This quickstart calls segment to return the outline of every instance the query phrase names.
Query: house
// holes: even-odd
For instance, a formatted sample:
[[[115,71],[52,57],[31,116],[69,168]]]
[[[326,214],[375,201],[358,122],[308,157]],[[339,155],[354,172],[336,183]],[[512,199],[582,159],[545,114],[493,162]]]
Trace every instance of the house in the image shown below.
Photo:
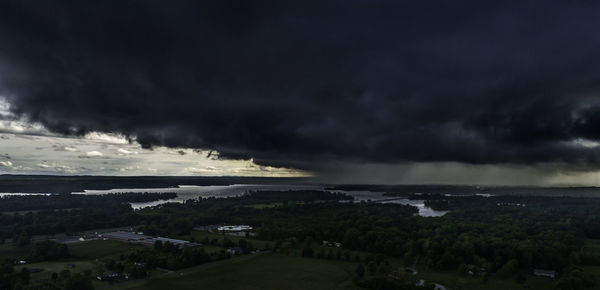
[[[323,247],[324,246],[333,247],[337,247],[339,248],[343,245],[339,242],[331,242],[324,240],[322,242]]]
[[[112,272],[105,272],[97,276],[97,280],[104,281],[108,281],[115,280],[119,278],[119,274]]]
[[[243,253],[243,249],[242,249],[239,247],[231,247],[233,248],[229,248],[225,251],[228,253],[232,255],[237,255]]]
[[[553,279],[559,274],[557,272],[552,270],[534,269],[534,271],[533,273],[535,276],[546,277]]]

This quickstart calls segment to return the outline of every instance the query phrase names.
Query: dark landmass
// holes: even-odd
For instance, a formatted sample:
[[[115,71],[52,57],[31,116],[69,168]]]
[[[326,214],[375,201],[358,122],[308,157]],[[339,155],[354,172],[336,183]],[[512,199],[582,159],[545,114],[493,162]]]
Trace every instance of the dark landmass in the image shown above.
[[[161,200],[166,200],[176,198],[177,194],[172,192],[162,193],[119,193],[99,195],[66,194],[40,195],[10,196],[0,197],[0,212],[15,211],[38,210],[47,210],[98,207],[105,204],[114,202],[118,203],[133,202],[147,202]]]
[[[229,273],[243,273],[256,268],[256,264],[243,262],[246,255],[252,261],[265,261],[257,257],[263,255],[275,260],[267,267],[282,268],[296,264],[295,272],[285,275],[301,283],[306,280],[304,269],[312,269],[317,265],[337,265],[327,270],[314,270],[310,277],[317,287],[304,286],[311,289],[332,289],[341,282],[353,289],[432,289],[431,282],[442,283],[449,289],[591,289],[597,286],[600,262],[600,206],[596,198],[572,197],[508,196],[449,196],[442,194],[425,194],[408,196],[425,200],[426,205],[439,209],[451,210],[447,215],[433,218],[418,216],[416,206],[370,202],[341,202],[351,199],[348,195],[324,191],[285,190],[281,191],[251,191],[241,196],[222,198],[202,198],[135,210],[125,202],[129,195],[112,195],[91,197],[97,206],[68,209],[47,209],[24,213],[0,214],[0,275],[3,289],[20,289],[24,286],[37,287],[49,283],[56,289],[91,289],[91,287],[70,288],[66,286],[73,278],[105,288],[118,287],[127,279],[139,279],[140,289],[164,289],[169,282],[182,286],[171,289],[188,289],[209,279],[194,270],[193,266],[231,259],[230,266],[213,273],[227,284],[220,288],[235,289],[236,283]],[[134,226],[146,235],[174,238],[191,241],[200,245],[180,248],[166,242],[147,246],[104,240],[63,245],[31,238],[40,235],[51,237],[56,234],[77,236],[84,230]],[[88,264],[95,272],[87,272],[77,267],[67,269],[75,274],[54,277],[55,262]],[[250,225],[253,234],[231,235],[217,230],[218,225]],[[281,289],[281,285],[274,286],[269,275],[258,275],[253,281],[265,289]],[[130,278],[115,278],[112,282],[96,281],[95,276],[111,273]],[[84,201],[74,195],[57,195],[58,200],[76,204]],[[184,270],[191,275],[175,274],[161,279],[162,268],[171,271]],[[40,275],[29,277],[25,267],[48,269]],[[534,269],[540,269],[557,276],[553,279],[534,276]],[[336,271],[344,273],[339,280],[328,281],[329,274]],[[23,257],[39,264],[15,265]],[[16,196],[4,201],[28,200],[31,196]],[[419,279],[427,280],[426,288],[416,286]]]
[[[521,196],[525,195],[534,196],[561,196],[584,197],[600,197],[600,187],[547,187],[525,186],[487,186],[465,185],[334,185],[325,189],[331,190],[364,191],[384,192],[386,196],[407,196],[416,194],[431,195],[441,194],[458,195],[473,195],[477,194],[492,195],[516,195]]]
[[[101,176],[62,176],[40,175],[0,175],[0,192],[15,193],[63,193],[80,192],[84,190],[103,190],[119,188],[125,189],[142,188],[159,188],[176,187],[179,185],[196,185],[200,186],[217,185],[248,184],[295,184],[308,182],[307,178],[277,178],[255,177],[196,177],[174,176],[133,176],[129,177]]]

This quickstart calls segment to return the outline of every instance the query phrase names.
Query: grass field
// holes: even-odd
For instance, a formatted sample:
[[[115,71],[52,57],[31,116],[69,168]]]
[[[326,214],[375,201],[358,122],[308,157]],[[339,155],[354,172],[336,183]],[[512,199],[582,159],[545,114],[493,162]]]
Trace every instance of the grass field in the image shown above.
[[[581,250],[583,254],[591,254],[596,255],[600,254],[600,240],[592,239],[586,239],[584,245]]]
[[[423,267],[418,267],[418,274],[415,276],[419,279],[423,279],[428,283],[439,283],[451,289],[478,290],[481,289],[491,290],[520,289],[553,289],[555,281],[547,278],[538,277],[531,275],[527,275],[526,280],[523,284],[519,284],[513,279],[509,279],[503,280],[495,277],[492,275],[485,283],[481,277],[465,276],[458,275],[455,271],[441,272],[443,271],[431,271],[426,269],[422,270]]]
[[[142,248],[145,246],[128,243],[108,240],[95,240],[78,243],[69,244],[68,247],[72,257],[70,258],[57,261],[49,261],[15,266],[15,270],[19,272],[22,268],[35,269],[39,269],[43,271],[31,274],[32,281],[40,282],[49,281],[53,272],[58,273],[63,270],[68,270],[74,273],[85,272],[83,271],[90,270],[93,276],[103,266],[103,260],[110,258],[118,258],[118,255],[127,253],[138,248]],[[28,249],[15,248],[11,245],[1,245],[0,248],[13,251],[25,251]],[[95,281],[96,288],[105,288],[112,285]],[[26,252],[22,254],[26,255]]]
[[[259,289],[285,289],[289,290],[302,289],[324,290],[337,289],[357,289],[351,281],[353,272],[356,267],[356,263],[312,259],[271,253],[265,254],[251,255],[203,265],[175,273],[168,277],[150,280],[144,286],[129,288],[133,289],[242,289],[246,290]]]
[[[30,274],[33,281],[49,281],[53,272],[58,273],[63,270],[68,270],[73,273],[79,273],[88,270],[95,274],[95,270],[100,266],[100,263],[92,261],[54,261],[50,262],[46,262],[34,263],[23,265],[16,266],[14,270],[19,271],[26,266],[29,269],[41,269],[44,271]],[[74,267],[67,266],[69,264],[73,265]]]
[[[26,259],[28,253],[30,248],[28,246],[22,247],[17,247],[12,244],[0,244],[0,260],[9,259],[11,260],[16,259],[20,260],[22,259]]]

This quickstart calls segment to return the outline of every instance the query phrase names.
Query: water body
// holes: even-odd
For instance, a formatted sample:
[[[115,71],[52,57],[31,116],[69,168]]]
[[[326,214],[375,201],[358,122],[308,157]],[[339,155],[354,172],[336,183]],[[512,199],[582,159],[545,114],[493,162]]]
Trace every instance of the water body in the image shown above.
[[[52,195],[49,193],[0,193],[0,198],[7,196],[20,196],[37,195],[43,195],[47,196]]]
[[[147,202],[136,202],[130,203],[135,210],[171,202],[175,202],[182,203],[187,200],[193,199],[215,197],[219,198],[239,196],[249,191],[270,190],[280,191],[289,190],[325,190],[325,186],[319,185],[273,185],[251,184],[236,184],[234,185],[214,185],[210,186],[180,185],[179,187],[159,188],[118,189],[102,190],[86,190],[82,192],[73,192],[73,194],[82,194],[97,195],[128,192],[140,192],[138,193],[151,192],[157,193],[164,192],[172,192],[177,193],[177,197],[172,199]],[[448,212],[444,211],[437,211],[425,205],[423,200],[411,200],[400,198],[391,198],[382,194],[384,192],[335,190],[331,192],[340,192],[354,197],[357,202],[364,201],[410,205],[418,208],[418,215],[425,217],[437,217],[442,216]]]

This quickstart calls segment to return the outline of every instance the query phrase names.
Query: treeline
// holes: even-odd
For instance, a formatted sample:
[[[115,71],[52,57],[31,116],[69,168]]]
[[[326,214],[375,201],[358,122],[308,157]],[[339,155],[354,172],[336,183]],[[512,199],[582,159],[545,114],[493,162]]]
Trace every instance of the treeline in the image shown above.
[[[20,245],[24,245],[28,244],[31,237],[35,235],[51,235],[61,233],[73,233],[92,229],[103,228],[121,227],[141,223],[143,219],[134,212],[129,204],[125,204],[118,202],[101,204],[102,206],[78,209],[50,210],[44,210],[36,212],[30,212],[23,214],[0,214],[0,243],[10,238],[16,243]]]
[[[0,212],[7,212],[33,210],[46,210],[96,207],[112,203],[137,202],[145,202],[171,199],[177,197],[176,193],[171,192],[161,193],[147,193],[149,192],[139,193],[130,192],[128,193],[119,193],[99,195],[71,194],[35,195],[21,195],[5,196],[0,198]]]
[[[92,273],[88,270],[81,273],[72,274],[70,270],[63,270],[59,273],[52,273],[49,280],[43,283],[35,283],[31,281],[32,270],[26,267],[22,268],[20,271],[16,271],[10,261],[0,262],[0,289],[7,290],[90,290],[94,289],[92,282]]]
[[[231,254],[223,250],[211,253],[207,253],[202,246],[180,248],[169,242],[156,241],[153,247],[145,248],[120,257],[118,261],[111,260],[104,266],[108,269],[116,272],[120,274],[124,272],[132,273],[137,271],[139,279],[140,268],[145,271],[157,268],[163,268],[171,270],[176,270],[190,267],[209,262],[230,258]],[[244,239],[240,239],[237,244],[225,237],[220,243],[218,240],[211,241],[207,239],[202,243],[224,247],[237,247],[243,253],[247,253],[255,248]]]
[[[36,283],[31,283],[31,275],[34,270],[24,266],[20,271],[16,271],[13,266],[17,261],[6,259],[0,263],[0,289],[53,289],[80,290],[93,289],[91,281],[91,272],[81,273],[73,275],[70,271],[64,270],[59,273],[54,273],[50,276],[51,280],[42,284]],[[58,260],[71,257],[67,245],[49,241],[43,241],[33,244],[30,248],[28,254],[24,257],[27,263]]]
[[[139,214],[145,218],[145,226],[141,229],[146,233],[152,235],[174,236],[189,234],[192,228],[199,225],[209,225],[227,223],[256,225],[262,223],[263,219],[253,215],[262,213],[260,209],[246,206],[247,205],[281,203],[282,205],[274,208],[281,209],[289,209],[294,210],[300,207],[294,205],[299,202],[303,205],[333,207],[340,205],[339,200],[352,200],[351,196],[338,193],[332,193],[325,191],[304,191],[292,190],[288,191],[253,191],[239,197],[217,198],[202,198],[195,200],[188,200],[183,204],[165,204],[155,208],[140,209]],[[417,213],[416,209],[412,207],[405,207],[412,213]],[[311,207],[307,207],[310,212]]]
[[[237,200],[237,202],[251,201],[253,203],[264,203],[282,201],[291,201],[307,202],[328,201],[353,200],[353,196],[347,195],[342,193],[316,190],[304,190],[268,191],[263,190],[259,191],[250,191]]]
[[[596,198],[574,197],[550,197],[528,196],[494,196],[490,197],[474,196],[456,196],[450,197],[442,195],[419,195],[409,197],[416,199],[424,199],[426,205],[438,210],[450,210],[464,217],[487,220],[497,215],[525,216],[529,221],[537,221],[550,224],[564,224],[566,220],[571,228],[587,238],[600,239],[600,199]]]
[[[79,192],[85,190],[106,190],[114,188],[163,188],[176,187],[183,184],[188,185],[206,186],[213,185],[252,184],[296,184],[305,180],[304,178],[284,178],[280,177],[276,178],[260,177],[219,177],[183,176],[179,177],[167,176],[73,176],[29,175],[0,175],[0,188],[2,188],[2,192],[35,193],[64,193]]]
[[[51,241],[47,240],[45,241],[37,242],[32,245],[27,256],[27,262],[35,262],[55,260],[71,257],[67,245],[58,243]]]
[[[141,202],[175,198],[177,193],[118,193],[103,195],[80,195],[72,194],[41,196],[36,195],[16,196],[9,196],[0,198],[0,211],[6,211],[0,214],[0,242],[10,239],[20,245],[27,245],[31,237],[35,235],[51,235],[63,233],[73,233],[92,229],[118,227],[141,223],[143,219],[132,210],[128,202]],[[14,213],[5,213],[10,210]],[[26,213],[18,213],[22,210]]]

